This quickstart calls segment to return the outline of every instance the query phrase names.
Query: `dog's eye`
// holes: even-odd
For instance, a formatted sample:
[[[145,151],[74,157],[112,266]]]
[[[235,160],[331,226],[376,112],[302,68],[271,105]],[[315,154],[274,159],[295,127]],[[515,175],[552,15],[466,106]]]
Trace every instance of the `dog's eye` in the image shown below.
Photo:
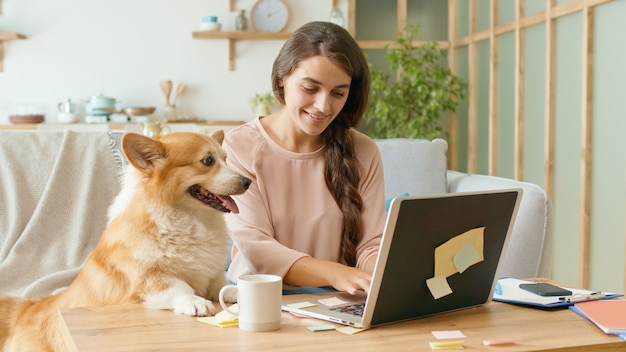
[[[208,156],[201,161],[204,165],[209,166],[210,166],[214,165],[215,161],[215,160],[212,156]]]

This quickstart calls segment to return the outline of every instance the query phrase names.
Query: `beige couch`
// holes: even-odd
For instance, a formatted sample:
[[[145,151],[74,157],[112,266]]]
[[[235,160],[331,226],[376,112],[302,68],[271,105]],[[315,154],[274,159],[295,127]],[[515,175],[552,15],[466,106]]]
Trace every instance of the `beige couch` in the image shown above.
[[[85,132],[0,131],[0,154],[4,165],[0,170],[0,295],[35,297],[47,295],[65,287],[73,280],[89,252],[96,244],[105,225],[108,207],[119,190],[118,176],[125,162],[118,148],[121,133]],[[550,201],[543,190],[536,185],[495,177],[465,174],[447,170],[446,165],[447,143],[442,140],[379,140],[379,145],[385,170],[385,194],[389,198],[406,193],[417,194],[451,192],[520,187],[524,190],[520,209],[500,275],[516,277],[550,277],[551,241]]]

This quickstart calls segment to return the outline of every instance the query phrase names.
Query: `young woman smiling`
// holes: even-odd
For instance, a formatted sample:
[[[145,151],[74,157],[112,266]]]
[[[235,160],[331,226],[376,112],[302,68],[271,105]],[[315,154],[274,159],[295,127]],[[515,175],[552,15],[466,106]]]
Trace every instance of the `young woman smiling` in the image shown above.
[[[234,241],[227,277],[234,283],[240,275],[255,273],[282,275],[287,293],[314,292],[323,287],[354,293],[359,290],[368,290],[385,220],[383,172],[378,148],[372,139],[354,129],[361,119],[368,103],[370,78],[367,62],[359,46],[346,30],[329,22],[311,22],[296,30],[286,42],[274,62],[271,75],[273,92],[283,108],[267,116],[262,116],[229,132],[224,142],[228,164],[254,181],[246,193],[236,197],[240,212],[226,216]]]

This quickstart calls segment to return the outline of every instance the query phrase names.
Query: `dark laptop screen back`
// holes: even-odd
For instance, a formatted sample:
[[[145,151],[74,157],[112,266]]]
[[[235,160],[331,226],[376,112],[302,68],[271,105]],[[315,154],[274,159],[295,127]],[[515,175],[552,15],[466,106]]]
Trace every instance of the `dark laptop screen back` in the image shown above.
[[[371,323],[372,326],[416,318],[483,304],[489,301],[499,261],[507,236],[511,219],[516,211],[517,190],[510,190],[503,193],[490,193],[465,195],[461,194],[442,197],[410,199],[413,197],[397,199],[402,202],[400,207],[396,225]],[[483,260],[471,266],[461,273],[457,272],[446,278],[452,293],[435,300],[425,282],[434,275],[434,249],[447,241],[470,230],[484,226]]]

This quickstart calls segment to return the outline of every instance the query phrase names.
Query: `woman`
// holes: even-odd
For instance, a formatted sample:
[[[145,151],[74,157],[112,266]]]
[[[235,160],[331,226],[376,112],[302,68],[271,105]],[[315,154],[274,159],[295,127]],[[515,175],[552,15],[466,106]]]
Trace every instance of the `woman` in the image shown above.
[[[285,43],[274,62],[271,75],[274,94],[283,106],[279,111],[258,118],[229,132],[223,144],[229,165],[254,181],[247,192],[235,198],[240,210],[239,214],[226,216],[233,235],[232,261],[227,274],[229,280],[235,283],[239,276],[251,273],[268,273],[282,276],[286,288],[305,287],[328,287],[352,293],[368,290],[385,220],[383,172],[378,148],[372,139],[353,129],[361,119],[368,101],[370,80],[367,62],[359,46],[344,28],[327,22],[311,22],[298,29]],[[285,290],[286,293],[304,292]]]

